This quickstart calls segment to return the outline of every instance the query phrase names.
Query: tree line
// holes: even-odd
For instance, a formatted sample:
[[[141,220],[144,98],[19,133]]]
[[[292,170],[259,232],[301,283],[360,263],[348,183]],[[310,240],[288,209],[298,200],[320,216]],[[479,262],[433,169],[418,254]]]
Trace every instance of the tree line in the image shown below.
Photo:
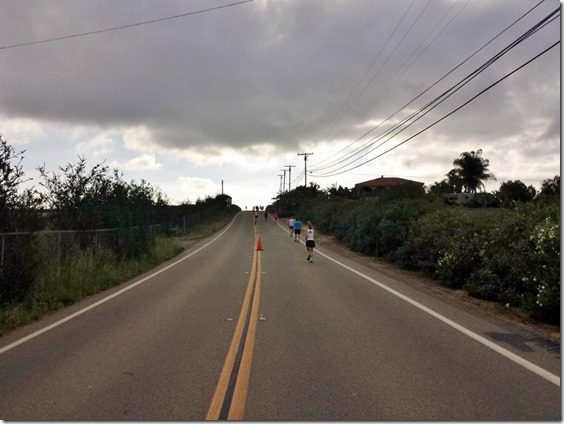
[[[438,194],[459,193],[463,192],[476,193],[484,189],[484,181],[495,179],[494,174],[489,173],[489,160],[482,157],[482,149],[476,151],[464,152],[458,158],[453,161],[454,168],[449,171],[446,175],[446,179],[435,183],[429,187],[429,193],[434,194]],[[559,195],[560,189],[560,175],[553,178],[545,179],[539,192],[531,185],[528,186],[520,180],[511,180],[502,182],[498,190],[493,192],[491,197],[494,201],[493,206],[512,207],[518,202],[526,203],[534,200],[538,196],[542,198],[548,196]]]
[[[89,168],[85,159],[79,157],[76,163],[69,163],[55,171],[48,171],[45,166],[39,167],[39,186],[24,187],[30,180],[25,175],[22,164],[25,151],[18,151],[0,136],[0,233],[36,231],[41,229],[82,231],[106,228],[118,228],[159,224],[179,225],[183,216],[195,214],[213,208],[225,208],[231,205],[229,196],[222,195],[200,199],[194,204],[185,202],[177,206],[170,205],[165,194],[144,180],[140,182],[124,180],[123,176],[116,168],[112,171],[103,164],[97,164]]]
[[[474,207],[497,207],[510,208],[519,203],[538,201],[542,202],[560,195],[560,175],[543,180],[541,188],[537,191],[532,185],[527,186],[520,180],[503,181],[498,190],[488,193],[484,191],[484,182],[495,178],[494,174],[489,172],[489,160],[481,156],[483,152],[480,150],[462,153],[453,162],[454,168],[446,173],[446,178],[439,182],[435,182],[427,188],[417,185],[385,187],[378,187],[370,190],[344,187],[335,185],[323,190],[317,183],[311,183],[308,187],[300,186],[289,192],[279,193],[269,209],[277,209],[282,214],[294,214],[301,203],[307,199],[317,198],[334,199],[347,199],[352,200],[368,196],[389,200],[399,198],[418,198],[429,197],[444,200],[446,194],[459,193],[470,193],[474,195],[473,199],[467,206]]]
[[[135,270],[155,265],[179,252],[179,246],[169,239],[168,235],[232,215],[238,211],[226,194],[177,205],[170,205],[165,195],[146,181],[126,181],[117,169],[111,171],[103,163],[88,167],[85,159],[79,157],[76,163],[69,163],[55,171],[49,171],[43,166],[39,168],[38,186],[31,185],[23,170],[22,163],[26,151],[18,151],[0,136],[0,312],[4,306],[18,304],[22,302],[48,304],[50,308],[61,302],[80,297],[84,293],[107,287],[120,281],[123,269],[127,270],[124,278],[135,275]],[[90,276],[92,263],[101,268]],[[102,280],[90,284],[95,277]]]

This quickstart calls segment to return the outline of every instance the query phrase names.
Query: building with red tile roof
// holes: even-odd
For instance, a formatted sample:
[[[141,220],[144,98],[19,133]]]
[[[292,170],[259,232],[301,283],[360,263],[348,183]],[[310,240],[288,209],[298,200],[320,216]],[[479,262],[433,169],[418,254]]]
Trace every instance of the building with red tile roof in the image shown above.
[[[381,187],[409,186],[416,186],[423,187],[424,183],[406,179],[395,177],[387,177],[381,176],[380,178],[374,179],[359,183],[355,185],[355,189],[360,190],[375,189]]]

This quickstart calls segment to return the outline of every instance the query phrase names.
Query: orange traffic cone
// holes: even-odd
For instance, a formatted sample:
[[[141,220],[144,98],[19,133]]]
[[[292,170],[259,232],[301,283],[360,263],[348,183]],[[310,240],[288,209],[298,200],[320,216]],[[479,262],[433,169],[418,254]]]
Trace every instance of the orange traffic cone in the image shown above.
[[[263,251],[263,249],[261,239],[259,235],[256,248],[257,251]]]

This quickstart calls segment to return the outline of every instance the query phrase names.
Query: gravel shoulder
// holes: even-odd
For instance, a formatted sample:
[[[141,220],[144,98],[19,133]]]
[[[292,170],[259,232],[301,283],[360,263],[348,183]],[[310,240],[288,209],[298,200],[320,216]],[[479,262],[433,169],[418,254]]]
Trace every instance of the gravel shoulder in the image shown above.
[[[560,342],[560,328],[556,326],[534,322],[516,308],[506,308],[502,305],[472,297],[463,290],[454,290],[440,285],[438,281],[424,275],[420,272],[405,270],[383,259],[363,255],[352,251],[332,236],[323,235],[318,233],[316,237],[318,246],[338,254],[348,259],[373,269],[390,277],[401,281],[413,288],[444,302],[461,308],[475,315],[491,321],[502,321],[516,325],[529,332],[553,342]]]

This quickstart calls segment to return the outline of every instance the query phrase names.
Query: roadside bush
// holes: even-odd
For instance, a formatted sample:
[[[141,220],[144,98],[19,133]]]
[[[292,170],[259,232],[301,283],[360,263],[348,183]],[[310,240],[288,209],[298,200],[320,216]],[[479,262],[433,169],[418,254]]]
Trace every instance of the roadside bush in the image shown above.
[[[534,205],[523,205],[516,209],[505,213],[497,220],[493,229],[490,233],[490,241],[485,247],[481,255],[483,260],[482,265],[483,271],[497,276],[496,298],[500,301],[520,308],[535,318],[552,323],[558,323],[560,318],[560,252],[559,219],[557,206],[539,208]],[[470,290],[479,283],[479,275],[472,279]]]
[[[408,239],[402,246],[398,247],[394,253],[391,258],[392,261],[402,268],[412,270],[420,269],[421,270],[427,271],[424,267],[422,262],[417,261],[418,256],[416,250]]]
[[[410,229],[413,223],[418,221],[418,219],[433,210],[436,206],[443,208],[442,203],[430,202],[424,199],[403,199],[385,204],[383,218],[377,229],[379,235],[378,254],[390,260],[402,262],[408,267],[413,267],[413,260],[406,257],[407,251],[411,255],[415,253],[413,246],[409,244],[410,236]]]
[[[560,323],[560,294],[561,290],[560,269],[560,233],[559,222],[548,216],[545,220],[535,226],[529,240],[534,244],[534,251],[536,254],[533,259],[534,266],[530,268],[528,279],[532,281],[536,290],[536,297],[532,311],[533,317],[554,323]]]
[[[461,216],[457,211],[449,207],[444,206],[440,206],[434,210],[422,216],[418,219],[410,222],[408,230],[408,239],[404,245],[402,250],[395,255],[396,260],[407,265],[409,268],[422,270],[430,274],[435,274],[436,268],[436,264],[439,258],[446,250],[450,238],[458,235],[459,229],[462,225]]]
[[[386,202],[378,198],[370,197],[355,201],[348,199],[316,199],[305,201],[300,210],[299,216],[312,221],[318,229],[334,236],[339,240],[345,242],[352,250],[371,255],[391,257],[398,248],[405,242],[410,222],[430,208],[428,204],[419,200],[403,199]]]
[[[303,216],[311,219],[318,228],[344,242],[352,249],[365,254],[387,258],[404,268],[423,271],[437,278],[442,285],[457,289],[463,288],[472,296],[511,305],[544,322],[560,324],[560,203],[548,197],[542,201],[516,205],[516,209],[488,208],[465,208],[446,205],[426,199],[399,199],[386,201],[376,198],[365,198],[358,200],[332,200],[316,199],[303,208]]]
[[[443,285],[453,288],[458,289],[462,288],[466,281],[470,276],[474,270],[479,269],[481,265],[481,258],[479,253],[485,240],[484,235],[471,231],[474,229],[469,226],[460,228],[458,236],[450,239],[447,243],[446,247],[441,251],[436,264],[436,275]]]
[[[502,286],[498,275],[492,272],[488,269],[478,269],[477,271],[473,272],[467,281],[464,285],[464,289],[472,296],[478,298],[491,301],[500,301],[501,286]]]
[[[359,207],[349,210],[354,211],[355,216],[351,217],[352,222],[349,228],[349,234],[348,238],[350,247],[354,250],[369,255],[379,256],[378,248],[379,236],[378,226],[384,215],[384,211],[378,202],[371,199],[367,199],[359,203]]]
[[[530,289],[523,281],[523,277],[529,265],[528,263],[531,247],[526,235],[528,232],[526,223],[515,214],[510,212],[502,215],[497,219],[493,221],[492,226],[487,233],[488,237],[483,243],[479,251],[480,259],[480,267],[474,270],[465,287],[471,294],[490,300],[500,301],[515,306],[524,307],[526,294]]]
[[[358,204],[352,203],[351,204],[337,209],[331,225],[333,229],[334,234],[337,239],[346,243],[350,245],[351,240],[352,242],[351,231],[351,227],[354,227],[356,224],[356,209],[358,206]]]
[[[300,214],[314,223],[315,227],[324,232],[332,234],[335,233],[337,223],[342,215],[341,210],[345,209],[350,202],[339,199],[337,200],[329,200],[325,201],[309,200],[302,206]]]
[[[377,255],[391,259],[398,248],[400,248],[405,241],[406,233],[405,227],[398,223],[390,221],[386,219],[382,219],[376,228],[377,244]]]

